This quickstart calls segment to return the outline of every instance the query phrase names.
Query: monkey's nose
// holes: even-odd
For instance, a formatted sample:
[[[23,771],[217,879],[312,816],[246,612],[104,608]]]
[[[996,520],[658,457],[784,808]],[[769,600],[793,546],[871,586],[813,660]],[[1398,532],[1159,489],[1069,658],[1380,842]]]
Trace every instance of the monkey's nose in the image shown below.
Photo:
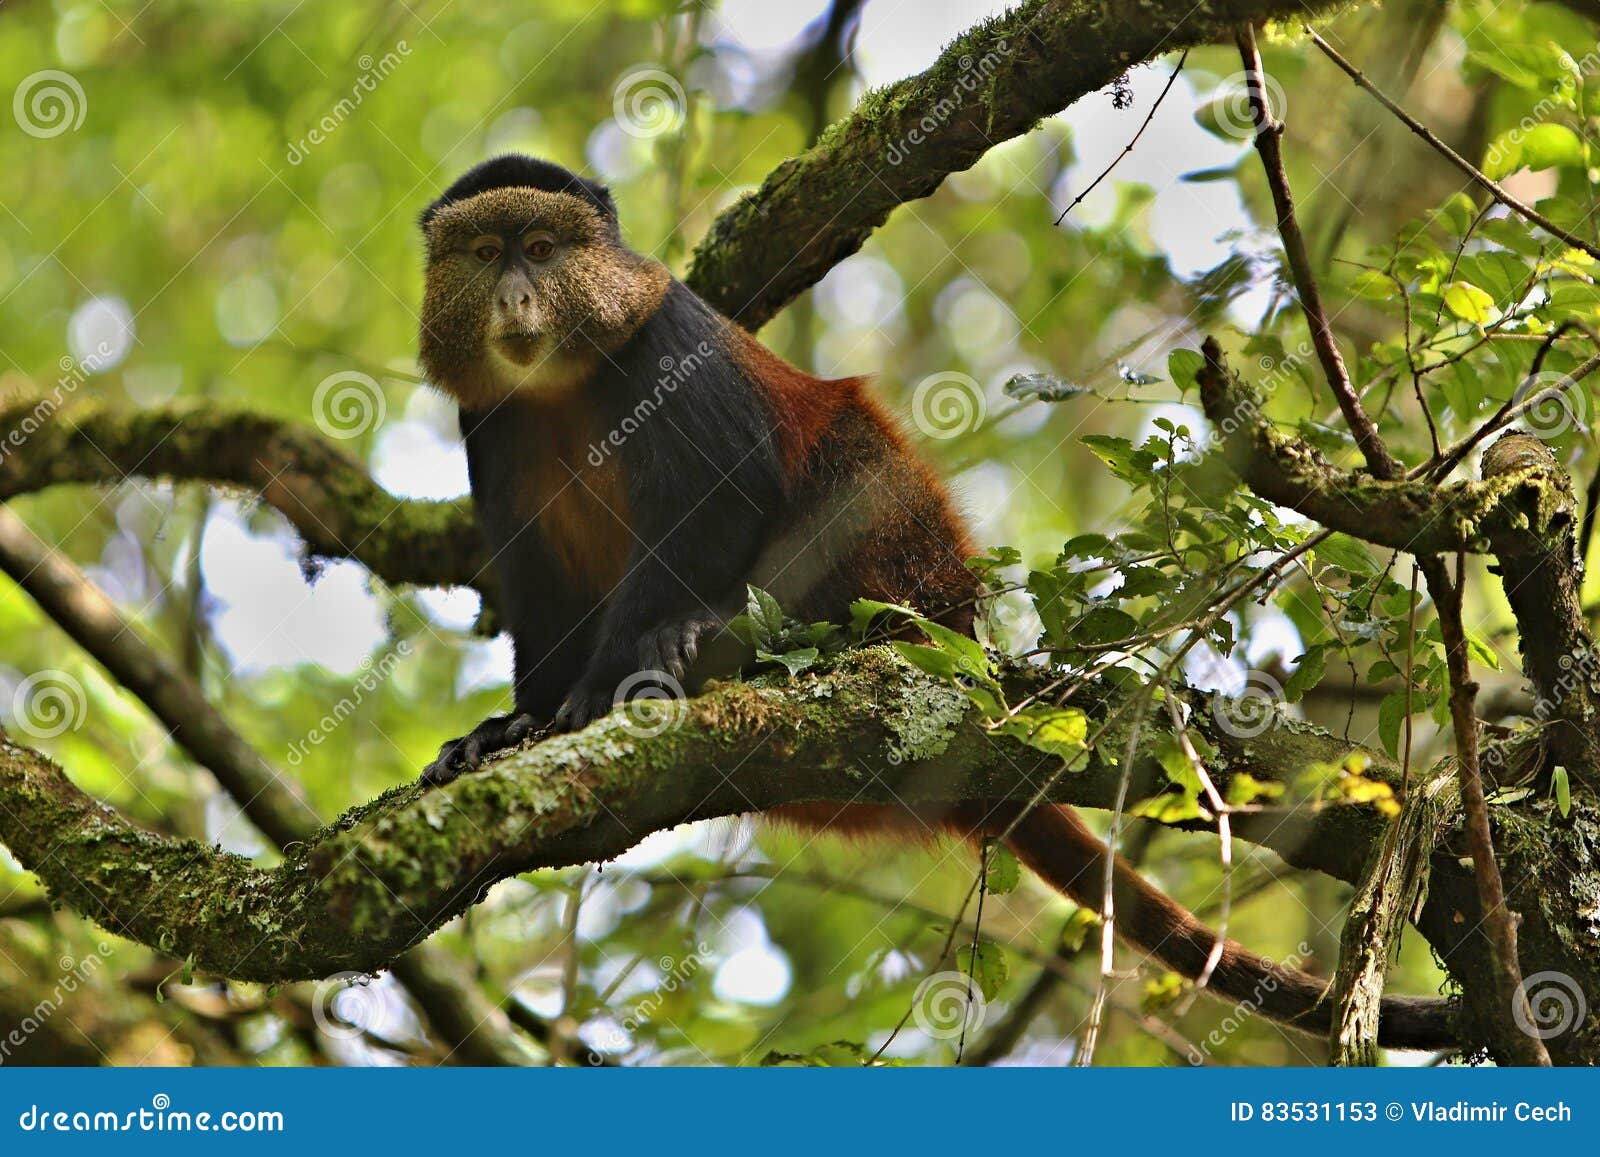
[[[498,304],[501,310],[509,313],[520,309],[524,309],[532,304],[532,294],[525,289],[517,292],[505,293],[500,294],[498,298]]]

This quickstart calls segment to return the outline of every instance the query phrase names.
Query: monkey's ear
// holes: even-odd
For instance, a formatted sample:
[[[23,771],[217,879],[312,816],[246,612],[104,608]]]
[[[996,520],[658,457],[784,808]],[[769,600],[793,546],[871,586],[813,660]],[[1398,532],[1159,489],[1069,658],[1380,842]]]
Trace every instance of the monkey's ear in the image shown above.
[[[615,221],[619,219],[618,209],[610,191],[609,186],[592,180],[586,180],[585,183],[593,197],[599,204],[605,214]]]

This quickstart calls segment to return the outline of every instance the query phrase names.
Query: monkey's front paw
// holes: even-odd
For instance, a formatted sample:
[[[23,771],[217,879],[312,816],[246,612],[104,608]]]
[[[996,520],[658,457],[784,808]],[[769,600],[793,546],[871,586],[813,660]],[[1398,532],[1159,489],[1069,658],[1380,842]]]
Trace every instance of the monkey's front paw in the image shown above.
[[[487,718],[466,735],[449,741],[442,745],[437,757],[421,772],[422,783],[441,784],[450,782],[465,772],[476,770],[486,757],[498,751],[515,746],[539,729],[540,721],[528,712]]]
[[[638,646],[639,667],[642,671],[664,673],[681,682],[698,655],[702,639],[715,634],[724,624],[720,619],[710,615],[701,615],[668,622],[645,634]]]
[[[615,690],[610,685],[604,687],[585,679],[572,690],[562,704],[555,717],[554,728],[560,731],[577,731],[609,713],[613,709]]]

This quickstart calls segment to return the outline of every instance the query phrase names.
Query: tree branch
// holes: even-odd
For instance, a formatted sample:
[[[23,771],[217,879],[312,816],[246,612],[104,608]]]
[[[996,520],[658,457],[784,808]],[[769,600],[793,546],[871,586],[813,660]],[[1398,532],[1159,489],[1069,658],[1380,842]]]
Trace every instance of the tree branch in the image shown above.
[[[867,94],[849,116],[831,126],[813,148],[773,169],[759,188],[722,213],[696,251],[687,283],[719,309],[754,331],[861,245],[898,205],[932,194],[948,174],[969,168],[996,144],[1028,132],[1042,119],[1115,81],[1130,68],[1164,54],[1216,40],[1241,22],[1316,15],[1344,6],[1336,0],[1218,0],[1198,6],[1185,0],[1148,0],[1134,13],[1087,0],[1028,0],[1011,11],[973,27],[952,42],[926,71]]]
[[[81,400],[57,408],[49,400],[27,399],[0,409],[0,429],[14,432],[0,459],[0,502],[63,483],[118,484],[132,477],[196,481],[243,488],[283,513],[316,556],[355,559],[385,581],[423,585],[466,585],[493,594],[486,552],[467,500],[435,501],[399,499],[377,485],[364,466],[306,427],[262,414],[211,404],[132,410]]]
[[[68,559],[44,545],[9,509],[0,508],[0,568],[16,581],[65,632],[96,658],[116,681],[143,702],[190,754],[207,769],[246,815],[279,849],[311,839],[321,825],[296,781],[280,775],[205,698],[202,691],[180,667],[143,640],[137,630]],[[442,949],[421,945],[394,961],[394,970],[451,1056],[477,1065],[520,1065],[528,1059],[506,1014],[486,997],[473,979]]]
[[[1327,381],[1344,418],[1372,473],[1381,478],[1396,478],[1402,471],[1384,444],[1375,424],[1367,413],[1351,381],[1323,306],[1309,253],[1297,219],[1281,147],[1284,124],[1275,118],[1268,104],[1262,66],[1252,26],[1244,24],[1236,38],[1247,81],[1247,93],[1256,130],[1254,143],[1265,170],[1277,217],[1277,228],[1282,240],[1296,294],[1306,318],[1312,341]]]
[[[518,751],[443,788],[402,787],[343,817],[269,871],[199,844],[144,833],[83,795],[44,757],[8,741],[0,746],[0,839],[64,902],[114,932],[191,959],[204,971],[243,980],[280,981],[378,969],[474,902],[496,881],[524,871],[608,859],[652,833],[688,821],[765,810],[798,800],[900,802],[932,810],[961,799],[1030,799],[1054,761],[1011,740],[991,736],[968,718],[964,696],[913,671],[884,647],[844,655],[829,673],[791,685],[772,679],[723,686],[682,705],[678,726],[650,738],[635,738],[622,715]],[[1385,821],[1367,807],[1326,807],[1234,816],[1236,836],[1272,847],[1291,863],[1353,879]],[[1224,754],[1218,765],[1261,778],[1288,777],[1311,763],[1338,764],[1353,748],[1322,732],[1287,720],[1245,742],[1228,734],[1201,696],[1192,717]],[[1052,800],[1109,807],[1124,772],[1098,761],[1083,771],[1057,778]],[[1133,774],[1133,791],[1153,795],[1168,782],[1157,758],[1142,751]],[[1371,752],[1375,774],[1398,777],[1397,768]],[[1019,672],[1021,680],[1043,680],[1041,672]]]
[[[1202,348],[1206,361],[1197,375],[1203,409],[1220,434],[1229,463],[1255,494],[1295,510],[1327,527],[1375,544],[1421,555],[1458,552],[1493,553],[1502,559],[1518,556],[1543,557],[1547,552],[1550,526],[1571,508],[1570,484],[1544,462],[1526,461],[1479,481],[1440,486],[1421,479],[1380,480],[1335,466],[1313,447],[1278,430],[1264,417],[1260,395],[1231,375],[1216,339],[1207,339]]]

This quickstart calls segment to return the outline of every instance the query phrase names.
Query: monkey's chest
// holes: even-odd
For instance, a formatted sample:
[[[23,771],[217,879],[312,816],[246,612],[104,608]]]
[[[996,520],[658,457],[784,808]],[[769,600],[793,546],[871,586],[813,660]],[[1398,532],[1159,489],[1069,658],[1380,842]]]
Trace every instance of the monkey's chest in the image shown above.
[[[535,526],[567,578],[575,587],[603,597],[624,574],[632,539],[626,490],[621,465],[614,453],[605,454],[604,434],[589,415],[569,412],[559,421],[525,426],[515,451],[518,462],[513,503],[518,523]]]

